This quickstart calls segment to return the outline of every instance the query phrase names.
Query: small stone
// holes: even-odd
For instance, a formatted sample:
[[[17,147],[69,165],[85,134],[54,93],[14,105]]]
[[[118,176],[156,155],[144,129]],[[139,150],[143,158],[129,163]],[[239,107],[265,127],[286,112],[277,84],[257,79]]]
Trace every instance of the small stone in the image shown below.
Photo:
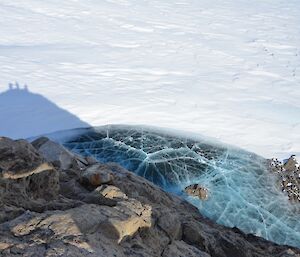
[[[4,242],[0,242],[0,251],[7,249],[7,248],[11,247],[12,244],[11,244]]]
[[[191,185],[186,187],[184,191],[190,196],[199,197],[199,199],[203,200],[207,200],[208,198],[208,189],[198,184],[193,184]]]

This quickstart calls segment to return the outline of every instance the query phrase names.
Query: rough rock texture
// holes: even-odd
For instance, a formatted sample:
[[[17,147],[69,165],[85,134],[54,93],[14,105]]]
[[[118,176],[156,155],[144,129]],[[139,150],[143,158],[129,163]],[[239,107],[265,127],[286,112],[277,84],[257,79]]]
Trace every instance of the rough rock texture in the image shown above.
[[[168,256],[177,257],[191,257],[195,256],[202,257],[209,257],[210,255],[202,251],[201,251],[195,247],[193,247],[189,245],[183,241],[175,241],[168,245],[167,247],[164,251],[162,255],[162,257],[170,257]],[[184,255],[181,254],[183,253]]]
[[[31,144],[23,140],[14,141],[10,139],[1,137],[0,140],[0,222],[2,222],[15,217],[26,210],[30,210],[38,212],[48,207],[47,206],[48,201],[53,200],[59,195],[59,176],[58,171],[39,154]]]
[[[107,184],[112,182],[114,177],[113,174],[110,169],[109,170],[106,166],[99,163],[97,163],[91,165],[82,172],[81,177],[81,182],[84,184],[95,186],[99,186],[103,184]]]
[[[40,154],[27,141],[16,141],[0,138],[0,165],[1,169],[0,188],[0,256],[79,256],[126,257],[124,256],[147,257],[221,257],[225,256],[232,257],[263,257],[274,256],[279,257],[300,256],[300,250],[292,247],[280,246],[257,237],[244,234],[237,229],[226,228],[203,218],[195,207],[177,197],[164,192],[160,188],[113,163],[105,164],[96,164],[94,160],[87,160],[74,155],[70,155],[60,146],[44,138],[34,142],[36,149],[41,150]],[[110,179],[101,179],[94,183],[91,174]],[[51,147],[48,153],[45,144]]]
[[[278,180],[278,184],[279,184],[283,192],[285,192],[288,196],[290,201],[295,202],[300,202],[300,166],[295,157],[295,155],[292,155],[291,157],[284,162],[282,162],[277,159],[273,159],[269,160],[269,165],[272,172],[277,175]]]

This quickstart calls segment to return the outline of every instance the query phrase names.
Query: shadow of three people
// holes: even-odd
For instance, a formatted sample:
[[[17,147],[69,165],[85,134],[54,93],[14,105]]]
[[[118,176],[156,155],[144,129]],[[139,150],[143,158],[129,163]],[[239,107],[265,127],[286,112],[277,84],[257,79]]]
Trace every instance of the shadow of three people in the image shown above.
[[[56,131],[75,128],[90,127],[90,125],[66,110],[61,108],[40,94],[34,93],[29,90],[27,85],[21,86],[17,83],[9,83],[8,89],[0,94],[0,136],[5,136],[13,138],[26,138],[40,135]]]

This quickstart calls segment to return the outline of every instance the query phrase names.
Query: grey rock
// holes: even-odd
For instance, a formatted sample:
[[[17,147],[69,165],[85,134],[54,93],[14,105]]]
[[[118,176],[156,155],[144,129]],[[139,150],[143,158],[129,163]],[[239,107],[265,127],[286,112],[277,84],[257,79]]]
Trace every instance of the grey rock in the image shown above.
[[[31,144],[24,140],[18,140],[14,141],[7,138],[0,138],[0,166],[2,171],[0,178],[0,206],[3,205],[0,209],[0,216],[2,221],[11,219],[22,212],[22,209],[34,209],[37,211],[50,200],[58,197],[59,191],[59,176],[58,171],[39,154]]]
[[[168,245],[164,252],[163,251],[162,257],[210,257],[210,255],[202,251],[191,245],[189,245],[183,241],[174,241],[172,244]]]
[[[170,239],[170,240],[174,240],[181,239],[182,235],[182,229],[180,217],[175,213],[167,210],[162,210],[159,216],[158,221],[158,225],[162,230],[166,232],[166,233]]]
[[[292,155],[284,164],[283,166],[285,170],[285,171],[290,173],[298,170],[296,169],[299,169],[299,164],[296,159],[295,155]]]
[[[67,170],[72,168],[73,167],[80,168],[84,168],[88,163],[84,158],[74,154],[69,151],[59,144],[50,140],[49,139],[45,137],[41,137],[32,142],[32,144],[37,150],[47,161],[52,163],[58,168],[62,170]]]
[[[24,140],[17,140],[15,141],[4,137],[0,137],[0,160],[1,178],[16,179],[27,177],[33,174],[37,174],[46,170],[53,170],[53,167],[44,160],[31,144]]]

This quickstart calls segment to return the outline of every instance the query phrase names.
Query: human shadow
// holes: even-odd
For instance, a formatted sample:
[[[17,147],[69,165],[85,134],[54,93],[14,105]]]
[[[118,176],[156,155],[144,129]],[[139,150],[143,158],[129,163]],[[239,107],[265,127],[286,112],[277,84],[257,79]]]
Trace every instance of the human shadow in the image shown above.
[[[26,84],[22,88],[17,82],[13,84],[9,82],[8,89],[0,94],[0,136],[7,136],[15,139],[20,138],[26,138],[40,135],[66,129],[76,128],[89,127],[90,125],[66,110],[61,108],[42,95],[30,91]]]

